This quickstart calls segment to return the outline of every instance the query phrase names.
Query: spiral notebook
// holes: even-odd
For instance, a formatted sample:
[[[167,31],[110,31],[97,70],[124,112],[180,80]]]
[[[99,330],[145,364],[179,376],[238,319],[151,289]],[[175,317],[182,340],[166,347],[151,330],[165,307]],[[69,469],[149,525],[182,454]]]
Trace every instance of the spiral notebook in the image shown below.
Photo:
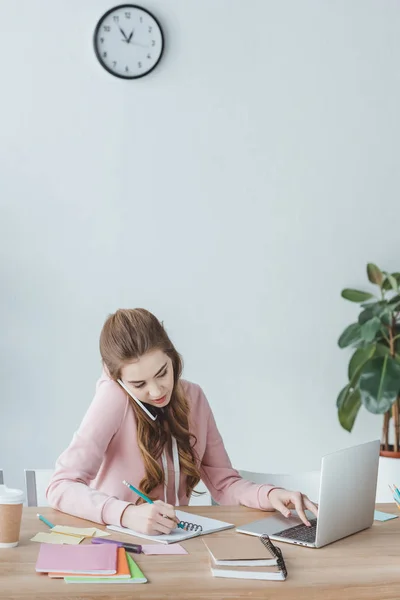
[[[260,538],[252,536],[235,536],[234,540],[230,537],[211,537],[203,542],[209,553],[214,565],[218,566],[237,567],[262,567],[267,566],[269,567],[278,565],[278,557],[264,543],[260,543]]]
[[[135,536],[142,538],[167,544],[178,542],[198,536],[212,533],[235,527],[233,524],[210,518],[192,514],[177,510],[176,515],[180,522],[184,527],[184,529],[176,528],[170,534],[152,535],[143,534],[127,528],[109,525],[107,529]]]
[[[204,542],[210,554],[211,561],[211,572],[214,577],[221,577],[243,579],[254,579],[284,581],[287,576],[287,568],[281,550],[273,544],[267,535],[262,535],[261,538],[240,539],[234,544],[226,538],[211,538],[209,542]]]

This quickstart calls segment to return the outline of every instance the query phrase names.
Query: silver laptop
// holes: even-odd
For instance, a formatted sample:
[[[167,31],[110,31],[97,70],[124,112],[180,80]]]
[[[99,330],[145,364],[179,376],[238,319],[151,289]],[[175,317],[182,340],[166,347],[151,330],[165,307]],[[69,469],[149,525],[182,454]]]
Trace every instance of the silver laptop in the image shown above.
[[[318,507],[318,520],[311,512],[305,511],[312,527],[305,526],[293,510],[293,517],[287,518],[279,514],[236,528],[236,532],[258,536],[266,533],[273,540],[315,548],[319,548],[372,526],[374,515],[380,444],[379,439],[332,453],[322,458],[321,473]]]

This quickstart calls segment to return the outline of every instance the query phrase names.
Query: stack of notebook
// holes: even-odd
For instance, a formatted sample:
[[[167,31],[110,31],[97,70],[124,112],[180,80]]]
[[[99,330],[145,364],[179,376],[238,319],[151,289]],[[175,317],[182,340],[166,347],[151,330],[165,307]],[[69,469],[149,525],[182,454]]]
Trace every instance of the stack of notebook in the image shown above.
[[[66,583],[145,583],[147,580],[138,566],[124,549],[114,544],[84,545],[78,546],[41,544],[36,565],[36,572],[45,573],[52,578],[63,578]]]
[[[212,576],[219,577],[270,580],[285,580],[287,575],[286,567],[280,549],[274,546],[267,536],[258,537],[246,536],[233,537],[229,536],[224,538],[210,538],[203,541],[210,555],[211,570]]]

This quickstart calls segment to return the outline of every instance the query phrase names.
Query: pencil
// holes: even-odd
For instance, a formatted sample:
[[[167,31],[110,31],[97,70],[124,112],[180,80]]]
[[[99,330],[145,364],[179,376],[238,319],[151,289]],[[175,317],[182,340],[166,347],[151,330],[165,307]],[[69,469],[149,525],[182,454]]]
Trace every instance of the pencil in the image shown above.
[[[394,485],[395,492],[394,495],[394,499],[399,509],[400,509],[400,492],[396,485],[395,487]]]
[[[392,486],[391,488],[393,495],[394,500],[399,503],[400,501],[400,492],[396,485],[393,484],[393,488]]]
[[[37,517],[50,528],[52,529],[55,526],[50,522],[46,519],[46,518],[39,514],[37,514]]]
[[[125,480],[124,479],[122,483],[125,485],[132,491],[138,495],[149,504],[153,504],[153,501],[147,496],[132,485]]]
[[[147,496],[142,492],[125,480],[123,480],[123,484],[125,485],[132,491],[138,495],[149,504],[153,504],[154,502]],[[177,527],[183,529],[184,527],[177,519]],[[171,517],[167,517],[165,518],[169,518]]]
[[[400,505],[396,498],[397,487],[396,490],[396,491],[388,484],[389,487],[393,495],[393,499],[397,506],[400,511]]]

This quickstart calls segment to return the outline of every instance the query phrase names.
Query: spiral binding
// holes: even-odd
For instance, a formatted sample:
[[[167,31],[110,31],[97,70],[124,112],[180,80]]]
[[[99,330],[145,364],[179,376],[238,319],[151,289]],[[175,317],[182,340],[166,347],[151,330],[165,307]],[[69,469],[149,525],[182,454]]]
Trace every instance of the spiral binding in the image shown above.
[[[180,521],[178,525],[180,528],[185,530],[186,531],[192,531],[196,532],[201,531],[203,530],[202,526],[197,524],[185,521]]]
[[[280,548],[274,545],[267,534],[262,534],[260,537],[262,543],[267,549],[277,560],[277,566],[282,572],[285,578],[287,577],[287,568]]]

